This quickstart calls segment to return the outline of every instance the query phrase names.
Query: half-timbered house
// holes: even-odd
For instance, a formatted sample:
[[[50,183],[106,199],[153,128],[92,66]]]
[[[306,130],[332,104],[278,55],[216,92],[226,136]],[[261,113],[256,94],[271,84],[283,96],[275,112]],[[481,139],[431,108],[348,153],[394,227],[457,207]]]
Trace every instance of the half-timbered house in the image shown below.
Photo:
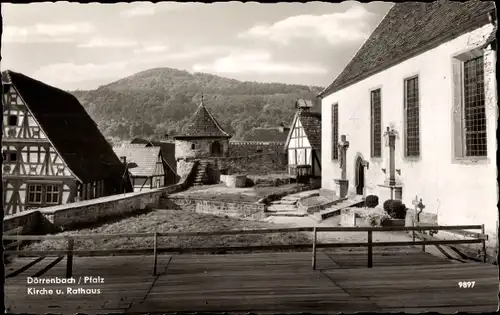
[[[321,113],[310,111],[314,106],[313,101],[299,99],[295,104],[296,109],[296,113],[293,119],[285,146],[285,150],[288,151],[288,172],[292,175],[306,175],[321,176]]]
[[[114,153],[111,147],[83,107],[73,95],[28,77],[22,74],[7,70],[2,73],[3,128],[2,148],[3,196],[5,215],[14,214],[32,208],[45,207],[111,195],[132,190],[124,166]]]

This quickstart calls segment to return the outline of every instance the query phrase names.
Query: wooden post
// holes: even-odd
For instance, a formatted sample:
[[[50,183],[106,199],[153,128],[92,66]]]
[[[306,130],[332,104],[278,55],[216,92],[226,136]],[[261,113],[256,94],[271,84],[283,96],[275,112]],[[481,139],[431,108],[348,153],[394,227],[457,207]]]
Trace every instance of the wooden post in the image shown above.
[[[313,230],[313,237],[312,260],[312,269],[315,270],[316,270],[316,246],[317,236],[316,225]]]
[[[423,243],[422,244],[422,251],[425,252],[426,250],[425,239],[426,241],[426,235],[425,233],[421,231],[422,232],[421,234],[421,238]]]
[[[68,240],[67,257],[66,276],[66,278],[71,278],[72,276],[73,255],[74,240],[73,238],[69,238]]]
[[[486,263],[487,259],[486,245],[486,241],[484,236],[485,234],[485,228],[483,223],[481,226],[481,232],[483,236],[482,241],[483,259],[483,263]]]
[[[155,232],[154,235],[154,261],[153,276],[156,276],[157,270],[157,232]]]
[[[372,257],[373,259],[372,250],[372,231],[368,231],[368,268],[372,268]]]

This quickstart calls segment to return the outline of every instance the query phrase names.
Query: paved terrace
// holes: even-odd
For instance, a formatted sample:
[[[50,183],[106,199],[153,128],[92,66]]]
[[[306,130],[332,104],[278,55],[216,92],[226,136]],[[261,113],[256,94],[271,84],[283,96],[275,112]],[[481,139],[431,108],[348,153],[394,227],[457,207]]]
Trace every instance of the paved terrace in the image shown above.
[[[488,312],[497,310],[498,270],[496,266],[479,263],[458,263],[436,257],[412,247],[404,252],[374,251],[372,270],[366,267],[366,250],[319,251],[317,257],[317,271],[311,269],[311,252],[263,253],[219,255],[159,255],[158,260],[158,276],[152,276],[153,256],[74,257],[74,278],[89,276],[104,278],[103,283],[72,285],[73,288],[100,289],[100,294],[50,295],[27,295],[27,287],[62,289],[66,290],[67,285],[26,285],[28,276],[52,277],[64,275],[66,260],[48,256],[29,267],[36,258],[16,258],[6,269],[7,278],[5,286],[6,304],[9,313],[56,313],[67,314],[81,312],[88,314],[119,312],[202,311],[238,313],[255,312],[259,313],[300,312],[328,313],[365,311],[384,312],[412,312],[435,311],[445,313],[453,313],[457,311]],[[459,281],[475,281],[473,288],[459,288]]]

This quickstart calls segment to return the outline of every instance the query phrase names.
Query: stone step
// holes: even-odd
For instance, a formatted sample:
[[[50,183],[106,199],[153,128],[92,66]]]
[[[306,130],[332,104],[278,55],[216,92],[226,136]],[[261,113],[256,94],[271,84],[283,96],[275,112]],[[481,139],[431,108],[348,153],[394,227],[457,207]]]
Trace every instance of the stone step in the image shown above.
[[[298,201],[312,197],[320,196],[318,191],[305,191],[299,193],[288,195],[282,198],[282,200],[291,200]]]
[[[308,215],[309,214],[297,211],[291,211],[289,212],[277,212],[267,213],[267,216],[277,216],[294,217],[304,217]]]
[[[343,209],[357,205],[364,202],[361,197],[354,197],[356,198],[346,200],[333,206],[330,208],[319,212],[320,215],[322,220],[323,220],[332,216],[339,215],[342,209]]]
[[[294,200],[286,200],[282,199],[280,200],[272,201],[271,204],[275,204],[288,205],[294,205],[298,202]]]
[[[297,207],[302,210],[311,214],[316,213],[331,207],[339,204],[347,200],[344,198],[342,199],[333,200],[318,204],[314,205],[304,205],[299,202],[297,203]]]
[[[267,211],[272,212],[290,211],[297,211],[297,209],[295,206],[291,205],[272,205],[267,208]]]

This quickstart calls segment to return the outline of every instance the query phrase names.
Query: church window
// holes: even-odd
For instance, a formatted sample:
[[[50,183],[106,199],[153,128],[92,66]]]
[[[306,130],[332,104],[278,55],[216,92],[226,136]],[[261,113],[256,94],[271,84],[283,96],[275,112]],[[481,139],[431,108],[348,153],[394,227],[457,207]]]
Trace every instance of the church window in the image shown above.
[[[420,122],[419,115],[420,117],[419,98],[419,85],[418,76],[416,76],[405,80],[404,85],[404,113],[405,117],[404,133],[405,155],[407,157],[420,157]]]
[[[478,49],[466,53],[453,59],[454,95],[455,104],[453,109],[454,119],[454,143],[455,157],[460,158],[479,158],[487,156],[487,140],[486,107],[485,100],[484,59],[483,52]]]
[[[381,157],[382,149],[382,145],[381,112],[381,91],[382,90],[378,89],[371,92],[371,157]]]
[[[338,141],[339,143],[338,132],[339,127],[338,125],[339,121],[338,120],[338,104],[334,104],[332,107],[332,160],[338,160]]]

